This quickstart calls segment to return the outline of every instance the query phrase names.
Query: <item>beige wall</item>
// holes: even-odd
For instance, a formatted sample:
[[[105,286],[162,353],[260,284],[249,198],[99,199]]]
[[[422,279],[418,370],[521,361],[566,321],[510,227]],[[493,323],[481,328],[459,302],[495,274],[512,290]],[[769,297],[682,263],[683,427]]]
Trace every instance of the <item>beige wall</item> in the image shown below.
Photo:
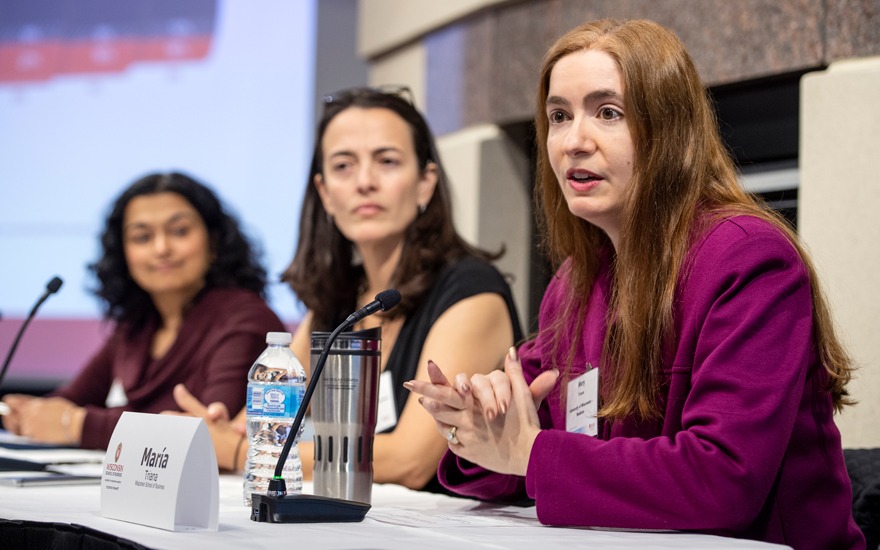
[[[880,447],[880,297],[880,163],[880,57],[857,60],[835,62],[827,70],[806,75],[801,82],[799,232],[811,250],[841,329],[841,334],[860,366],[855,382],[850,386],[852,395],[860,402],[838,417],[845,447]]]
[[[531,240],[530,215],[527,161],[495,125],[481,125],[438,137],[437,147],[450,181],[456,227],[462,236],[471,243],[492,251],[504,246],[507,253],[496,263],[500,270],[510,277],[522,324],[528,330],[527,308],[528,304],[529,250]],[[508,0],[448,0],[440,2],[421,0],[359,0],[359,54],[371,60],[368,83],[374,86],[386,84],[404,84],[412,88],[415,104],[423,111],[426,104],[426,53],[423,43],[416,39],[433,29],[485,8]]]
[[[484,8],[510,0],[359,0],[359,22],[358,53],[365,58],[375,58],[403,44],[416,41],[428,32]]]
[[[522,153],[495,125],[482,125],[450,134],[438,139],[438,148],[450,181],[456,227],[465,239],[490,251],[497,251],[503,246],[507,252],[496,263],[499,269],[512,279],[511,284],[523,328],[527,331],[528,280],[531,239],[530,198],[528,162]]]
[[[368,79],[368,84],[372,86],[379,86],[389,84],[407,85],[412,91],[415,105],[423,111],[426,103],[425,84],[425,74],[426,54],[425,49],[421,43],[414,43],[407,46],[399,48],[393,55],[387,56],[380,62],[371,63]]]

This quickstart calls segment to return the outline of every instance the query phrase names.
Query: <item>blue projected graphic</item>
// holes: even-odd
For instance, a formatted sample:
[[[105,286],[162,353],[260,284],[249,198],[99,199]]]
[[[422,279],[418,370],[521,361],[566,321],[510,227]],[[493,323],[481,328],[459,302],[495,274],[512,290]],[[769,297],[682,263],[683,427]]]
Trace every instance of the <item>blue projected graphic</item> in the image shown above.
[[[99,319],[99,303],[88,291],[95,283],[85,267],[97,258],[98,234],[111,200],[132,181],[148,172],[174,170],[187,172],[214,188],[261,249],[271,280],[275,280],[293,256],[299,208],[307,174],[313,129],[315,1],[177,0],[28,0],[0,0],[0,161],[0,351],[5,351],[20,323],[53,274],[64,278],[64,287],[42,307],[37,321]],[[275,282],[270,289],[270,304],[286,322],[295,322],[302,313],[288,287]],[[9,374],[43,369],[27,359],[27,347],[23,341]],[[67,354],[67,370],[81,367],[85,356]]]

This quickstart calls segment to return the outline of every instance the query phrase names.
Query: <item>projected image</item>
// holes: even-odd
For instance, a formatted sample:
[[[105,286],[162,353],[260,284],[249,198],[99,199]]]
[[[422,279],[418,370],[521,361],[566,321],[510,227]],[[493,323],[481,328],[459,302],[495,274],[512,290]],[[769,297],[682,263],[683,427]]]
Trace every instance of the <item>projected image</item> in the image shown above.
[[[211,47],[217,12],[216,0],[189,0],[185,2],[134,0],[124,2],[103,0],[36,0],[24,2],[17,0],[1,0],[0,8],[0,83],[45,81],[61,75],[68,75],[123,72],[136,63],[205,60]]]
[[[5,354],[29,309],[55,274],[64,280],[63,288],[44,304],[19,345],[1,394],[11,384],[51,384],[71,377],[97,348],[111,327],[101,321],[101,304],[91,291],[98,285],[86,267],[99,257],[98,237],[112,199],[129,184],[148,173],[178,171],[189,174],[217,191],[260,252],[271,282],[268,292],[269,304],[287,324],[295,325],[302,313],[294,295],[277,279],[293,256],[301,198],[307,176],[314,117],[314,53],[315,1],[261,0],[258,7],[245,0],[0,0],[0,253],[5,265],[0,275],[0,354]]]

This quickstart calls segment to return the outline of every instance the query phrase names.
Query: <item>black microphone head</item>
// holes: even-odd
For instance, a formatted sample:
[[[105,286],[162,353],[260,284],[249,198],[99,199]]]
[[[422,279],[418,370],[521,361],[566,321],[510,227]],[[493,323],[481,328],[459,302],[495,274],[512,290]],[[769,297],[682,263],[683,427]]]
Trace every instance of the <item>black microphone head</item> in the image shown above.
[[[62,279],[56,275],[48,282],[46,287],[47,291],[51,294],[57,292],[61,287],[63,283]]]
[[[397,306],[401,300],[401,295],[399,291],[395,289],[387,289],[376,295],[375,300],[381,304],[382,311],[387,311]]]

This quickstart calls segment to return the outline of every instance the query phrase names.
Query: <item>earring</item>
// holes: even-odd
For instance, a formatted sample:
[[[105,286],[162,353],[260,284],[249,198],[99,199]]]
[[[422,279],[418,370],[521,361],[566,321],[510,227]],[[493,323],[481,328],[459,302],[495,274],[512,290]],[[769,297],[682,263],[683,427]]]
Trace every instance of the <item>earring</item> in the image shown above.
[[[419,204],[418,207],[419,214],[424,214],[427,206],[424,204]]]

